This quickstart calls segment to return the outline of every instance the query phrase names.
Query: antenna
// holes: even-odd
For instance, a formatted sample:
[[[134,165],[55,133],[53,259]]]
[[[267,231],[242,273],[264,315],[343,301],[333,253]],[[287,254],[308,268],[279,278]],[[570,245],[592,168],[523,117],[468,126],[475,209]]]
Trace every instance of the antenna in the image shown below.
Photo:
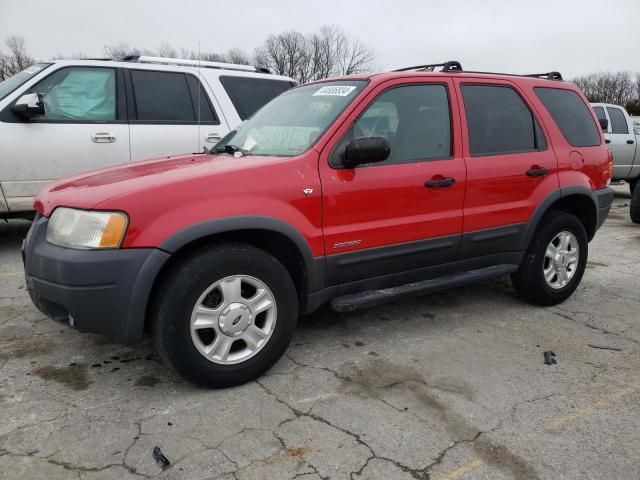
[[[197,110],[198,126],[197,133],[198,137],[198,141],[197,145],[198,151],[201,144],[201,98],[202,83],[201,70],[201,45],[199,40],[198,45],[198,86],[197,103],[198,105]],[[206,151],[206,147],[203,145],[203,151]]]

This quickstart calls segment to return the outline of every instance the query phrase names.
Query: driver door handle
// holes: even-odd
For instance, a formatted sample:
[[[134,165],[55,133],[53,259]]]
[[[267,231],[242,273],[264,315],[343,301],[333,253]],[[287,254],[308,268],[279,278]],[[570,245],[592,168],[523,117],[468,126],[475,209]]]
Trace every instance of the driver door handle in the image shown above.
[[[215,133],[209,133],[206,138],[206,142],[211,143],[216,143],[220,141],[222,137],[219,134]]]
[[[116,140],[116,136],[111,133],[105,132],[98,132],[100,133],[96,133],[91,136],[92,141],[96,143],[114,143]]]
[[[548,172],[547,168],[534,166],[526,172],[526,175],[530,177],[539,176],[543,176],[547,174]]]
[[[426,188],[449,187],[455,184],[455,179],[451,177],[443,177],[445,178],[437,179],[433,179],[426,182],[425,185]]]

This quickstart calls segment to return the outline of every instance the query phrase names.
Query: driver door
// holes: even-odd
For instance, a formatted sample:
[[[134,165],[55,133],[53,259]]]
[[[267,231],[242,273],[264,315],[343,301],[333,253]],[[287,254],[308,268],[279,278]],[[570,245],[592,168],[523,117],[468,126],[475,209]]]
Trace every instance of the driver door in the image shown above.
[[[354,111],[322,151],[320,165],[323,194],[323,228],[329,285],[337,285],[377,278],[370,286],[378,288],[421,278],[423,269],[455,260],[461,239],[466,170],[461,148],[459,118],[451,112],[457,112],[457,102],[450,80],[439,78],[431,81],[414,77],[386,82],[371,92]],[[391,147],[390,157],[385,162],[360,165],[355,168],[335,168],[331,160],[351,139],[363,136],[386,137]],[[349,292],[349,286],[342,286],[340,293]]]

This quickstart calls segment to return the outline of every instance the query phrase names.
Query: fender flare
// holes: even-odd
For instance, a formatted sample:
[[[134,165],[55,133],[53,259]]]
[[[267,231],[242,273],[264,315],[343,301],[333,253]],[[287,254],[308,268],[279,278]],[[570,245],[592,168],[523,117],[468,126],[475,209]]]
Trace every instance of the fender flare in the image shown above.
[[[537,229],[539,224],[543,217],[554,203],[559,200],[571,196],[583,196],[589,198],[592,202],[596,213],[595,226],[599,225],[599,218],[600,212],[596,195],[592,190],[584,186],[576,185],[563,187],[550,193],[538,206],[531,217],[526,228],[522,239],[522,243],[520,246],[522,250],[527,250],[534,234]]]
[[[271,217],[259,216],[244,216],[237,216],[210,220],[192,225],[176,232],[160,244],[159,248],[169,253],[173,254],[186,245],[192,242],[212,235],[243,230],[261,230],[273,232],[283,235],[296,245],[304,264],[306,272],[306,289],[308,293],[314,292],[324,287],[325,274],[324,261],[324,256],[317,258],[313,256],[310,246],[300,232],[286,222]]]

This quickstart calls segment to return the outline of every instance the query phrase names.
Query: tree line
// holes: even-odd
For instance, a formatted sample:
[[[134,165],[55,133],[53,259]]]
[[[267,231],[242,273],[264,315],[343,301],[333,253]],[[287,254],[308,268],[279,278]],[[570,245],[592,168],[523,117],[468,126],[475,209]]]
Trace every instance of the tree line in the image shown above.
[[[633,77],[627,72],[619,72],[615,73],[607,72],[600,72],[578,77],[572,80],[584,93],[587,98],[590,102],[612,103],[613,104],[624,106],[631,115],[640,115],[640,72]]]
[[[334,25],[322,26],[318,32],[303,34],[294,30],[268,36],[263,43],[250,53],[237,48],[231,49],[225,52],[201,52],[184,49],[179,50],[165,43],[155,49],[141,48],[123,43],[105,45],[103,49],[103,57],[116,60],[133,55],[144,55],[174,58],[200,59],[204,61],[215,61],[229,63],[248,64],[268,69],[273,73],[288,76],[302,83],[338,75],[347,75],[374,70],[376,56],[375,51],[358,39],[348,35],[339,27]],[[0,48],[0,81],[22,70],[36,61],[28,53],[24,39],[16,35],[6,38],[5,49]],[[89,58],[85,53],[80,52],[56,58]]]
[[[155,49],[141,48],[123,43],[104,45],[103,52],[104,58],[117,59],[132,55],[144,55],[177,58],[197,59],[230,63],[249,64],[268,69],[274,73],[291,77],[302,83],[338,75],[347,75],[370,71],[376,68],[376,55],[374,50],[357,39],[347,34],[338,26],[328,25],[311,34],[303,34],[294,30],[270,35],[251,53],[235,48],[222,52],[201,52],[184,49],[179,50],[165,43]],[[627,72],[602,72],[581,76],[571,80],[583,91],[590,102],[610,103],[624,106],[631,115],[640,115],[640,73],[633,76]],[[13,35],[6,39],[4,48],[0,48],[0,82],[37,61],[28,54],[24,38]],[[85,53],[76,53],[59,58],[88,58]]]

